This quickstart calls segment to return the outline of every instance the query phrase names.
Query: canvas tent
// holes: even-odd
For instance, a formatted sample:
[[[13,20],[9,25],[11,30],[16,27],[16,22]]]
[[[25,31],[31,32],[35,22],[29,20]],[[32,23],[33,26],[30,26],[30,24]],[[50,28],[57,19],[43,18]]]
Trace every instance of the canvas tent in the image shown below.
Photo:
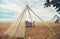
[[[25,35],[25,22],[23,21],[22,20],[24,13],[26,12],[26,8],[25,8],[15,21],[16,22],[13,22],[11,26],[4,32],[4,35],[7,34],[10,36],[20,37],[24,37]]]
[[[32,19],[31,15],[29,11],[30,9],[31,13],[32,11],[34,15],[38,18],[39,18],[39,21],[40,19],[43,23],[47,24],[45,25],[48,26],[52,31],[52,28],[43,20],[29,7],[27,6],[29,5],[27,5],[22,12],[18,17],[14,23],[4,32],[4,34],[8,34],[10,36],[20,37],[24,37],[25,35],[25,27],[26,25],[24,21],[22,21],[23,18],[26,11],[28,11],[29,13],[29,15],[32,23]]]

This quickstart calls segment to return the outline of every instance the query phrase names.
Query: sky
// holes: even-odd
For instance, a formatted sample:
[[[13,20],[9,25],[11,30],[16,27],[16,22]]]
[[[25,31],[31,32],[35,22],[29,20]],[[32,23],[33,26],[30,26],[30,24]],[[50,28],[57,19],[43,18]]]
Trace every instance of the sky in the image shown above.
[[[55,15],[59,15],[58,12],[56,12],[55,8],[51,7],[53,6],[46,8],[44,8],[44,4],[46,0],[0,0],[0,21],[7,21],[12,22],[10,21],[15,21],[19,15],[20,13],[21,15],[21,13],[26,6],[27,4],[35,13],[36,11],[36,13],[39,17],[45,21],[50,21],[50,19],[52,19]],[[38,19],[35,15],[34,17],[34,13],[33,15],[31,11],[31,15],[33,19],[33,20],[38,21],[40,21],[36,19]],[[29,12],[26,12],[25,18],[24,19],[28,20],[29,18],[28,14],[27,13]]]

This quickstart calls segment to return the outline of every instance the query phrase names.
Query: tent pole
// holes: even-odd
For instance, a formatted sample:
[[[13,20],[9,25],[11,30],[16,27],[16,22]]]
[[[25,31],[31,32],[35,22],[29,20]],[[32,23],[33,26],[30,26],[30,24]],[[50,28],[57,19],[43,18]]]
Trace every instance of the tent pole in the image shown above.
[[[41,19],[33,10],[29,8],[33,13],[34,14],[43,22],[49,27],[51,28],[48,24]]]
[[[23,14],[26,10],[26,8],[24,8],[23,12],[19,15],[15,22],[13,22],[11,26],[17,26],[19,21],[18,21]],[[8,29],[4,32],[5,35],[5,32],[6,32],[10,29]]]
[[[46,25],[48,26],[46,27],[48,27],[52,30],[54,31],[52,32],[55,32],[54,29],[43,20],[31,9],[29,8],[33,13],[34,14]]]
[[[33,22],[32,19],[29,9],[28,8],[29,17],[30,15],[31,22]]]
[[[46,24],[44,25],[46,25],[52,30],[54,31],[52,32],[55,32],[51,26],[49,25],[38,16],[33,10],[29,8],[33,13],[34,14],[43,22]]]
[[[18,23],[19,18],[23,15],[24,12],[22,12],[18,17],[16,20],[11,26],[17,25]],[[25,11],[26,8],[25,7],[23,11]]]
[[[27,7],[24,12],[23,10],[23,15],[22,15],[17,28],[16,31],[17,32],[19,28],[19,24],[20,25],[24,15],[27,9]],[[14,36],[16,34],[15,32]]]

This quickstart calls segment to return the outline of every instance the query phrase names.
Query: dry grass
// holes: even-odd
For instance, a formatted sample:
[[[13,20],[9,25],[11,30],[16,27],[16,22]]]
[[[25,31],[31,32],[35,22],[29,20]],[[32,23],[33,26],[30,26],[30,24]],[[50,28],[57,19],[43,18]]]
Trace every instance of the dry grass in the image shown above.
[[[57,23],[48,23],[51,27],[51,29],[48,27],[43,23],[37,23],[36,26],[30,27],[26,27],[25,31],[26,35],[25,33],[25,39],[30,39],[28,38],[35,39],[49,39],[47,38],[52,39],[54,38],[51,38],[57,34],[55,33],[60,33],[59,29],[60,31],[60,23],[55,24]],[[8,29],[12,23],[1,23],[0,26],[0,28],[4,31]],[[12,38],[10,39],[14,39],[16,38]]]

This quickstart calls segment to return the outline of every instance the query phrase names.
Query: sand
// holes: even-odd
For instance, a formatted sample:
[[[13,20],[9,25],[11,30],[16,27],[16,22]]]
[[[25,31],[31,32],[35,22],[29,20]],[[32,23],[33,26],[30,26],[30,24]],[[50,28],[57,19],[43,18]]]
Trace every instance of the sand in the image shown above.
[[[23,38],[28,39],[55,39],[58,35],[59,34],[60,34],[60,23],[48,23],[51,27],[52,28],[47,27],[44,23],[37,23],[36,26],[30,27],[26,27],[25,30],[25,37]],[[0,28],[3,30],[1,31],[6,31],[10,26],[12,23],[0,23]],[[13,37],[9,39],[17,39],[13,36]],[[55,38],[55,36],[56,36],[56,37]],[[60,36],[60,35],[59,35],[59,36]]]

